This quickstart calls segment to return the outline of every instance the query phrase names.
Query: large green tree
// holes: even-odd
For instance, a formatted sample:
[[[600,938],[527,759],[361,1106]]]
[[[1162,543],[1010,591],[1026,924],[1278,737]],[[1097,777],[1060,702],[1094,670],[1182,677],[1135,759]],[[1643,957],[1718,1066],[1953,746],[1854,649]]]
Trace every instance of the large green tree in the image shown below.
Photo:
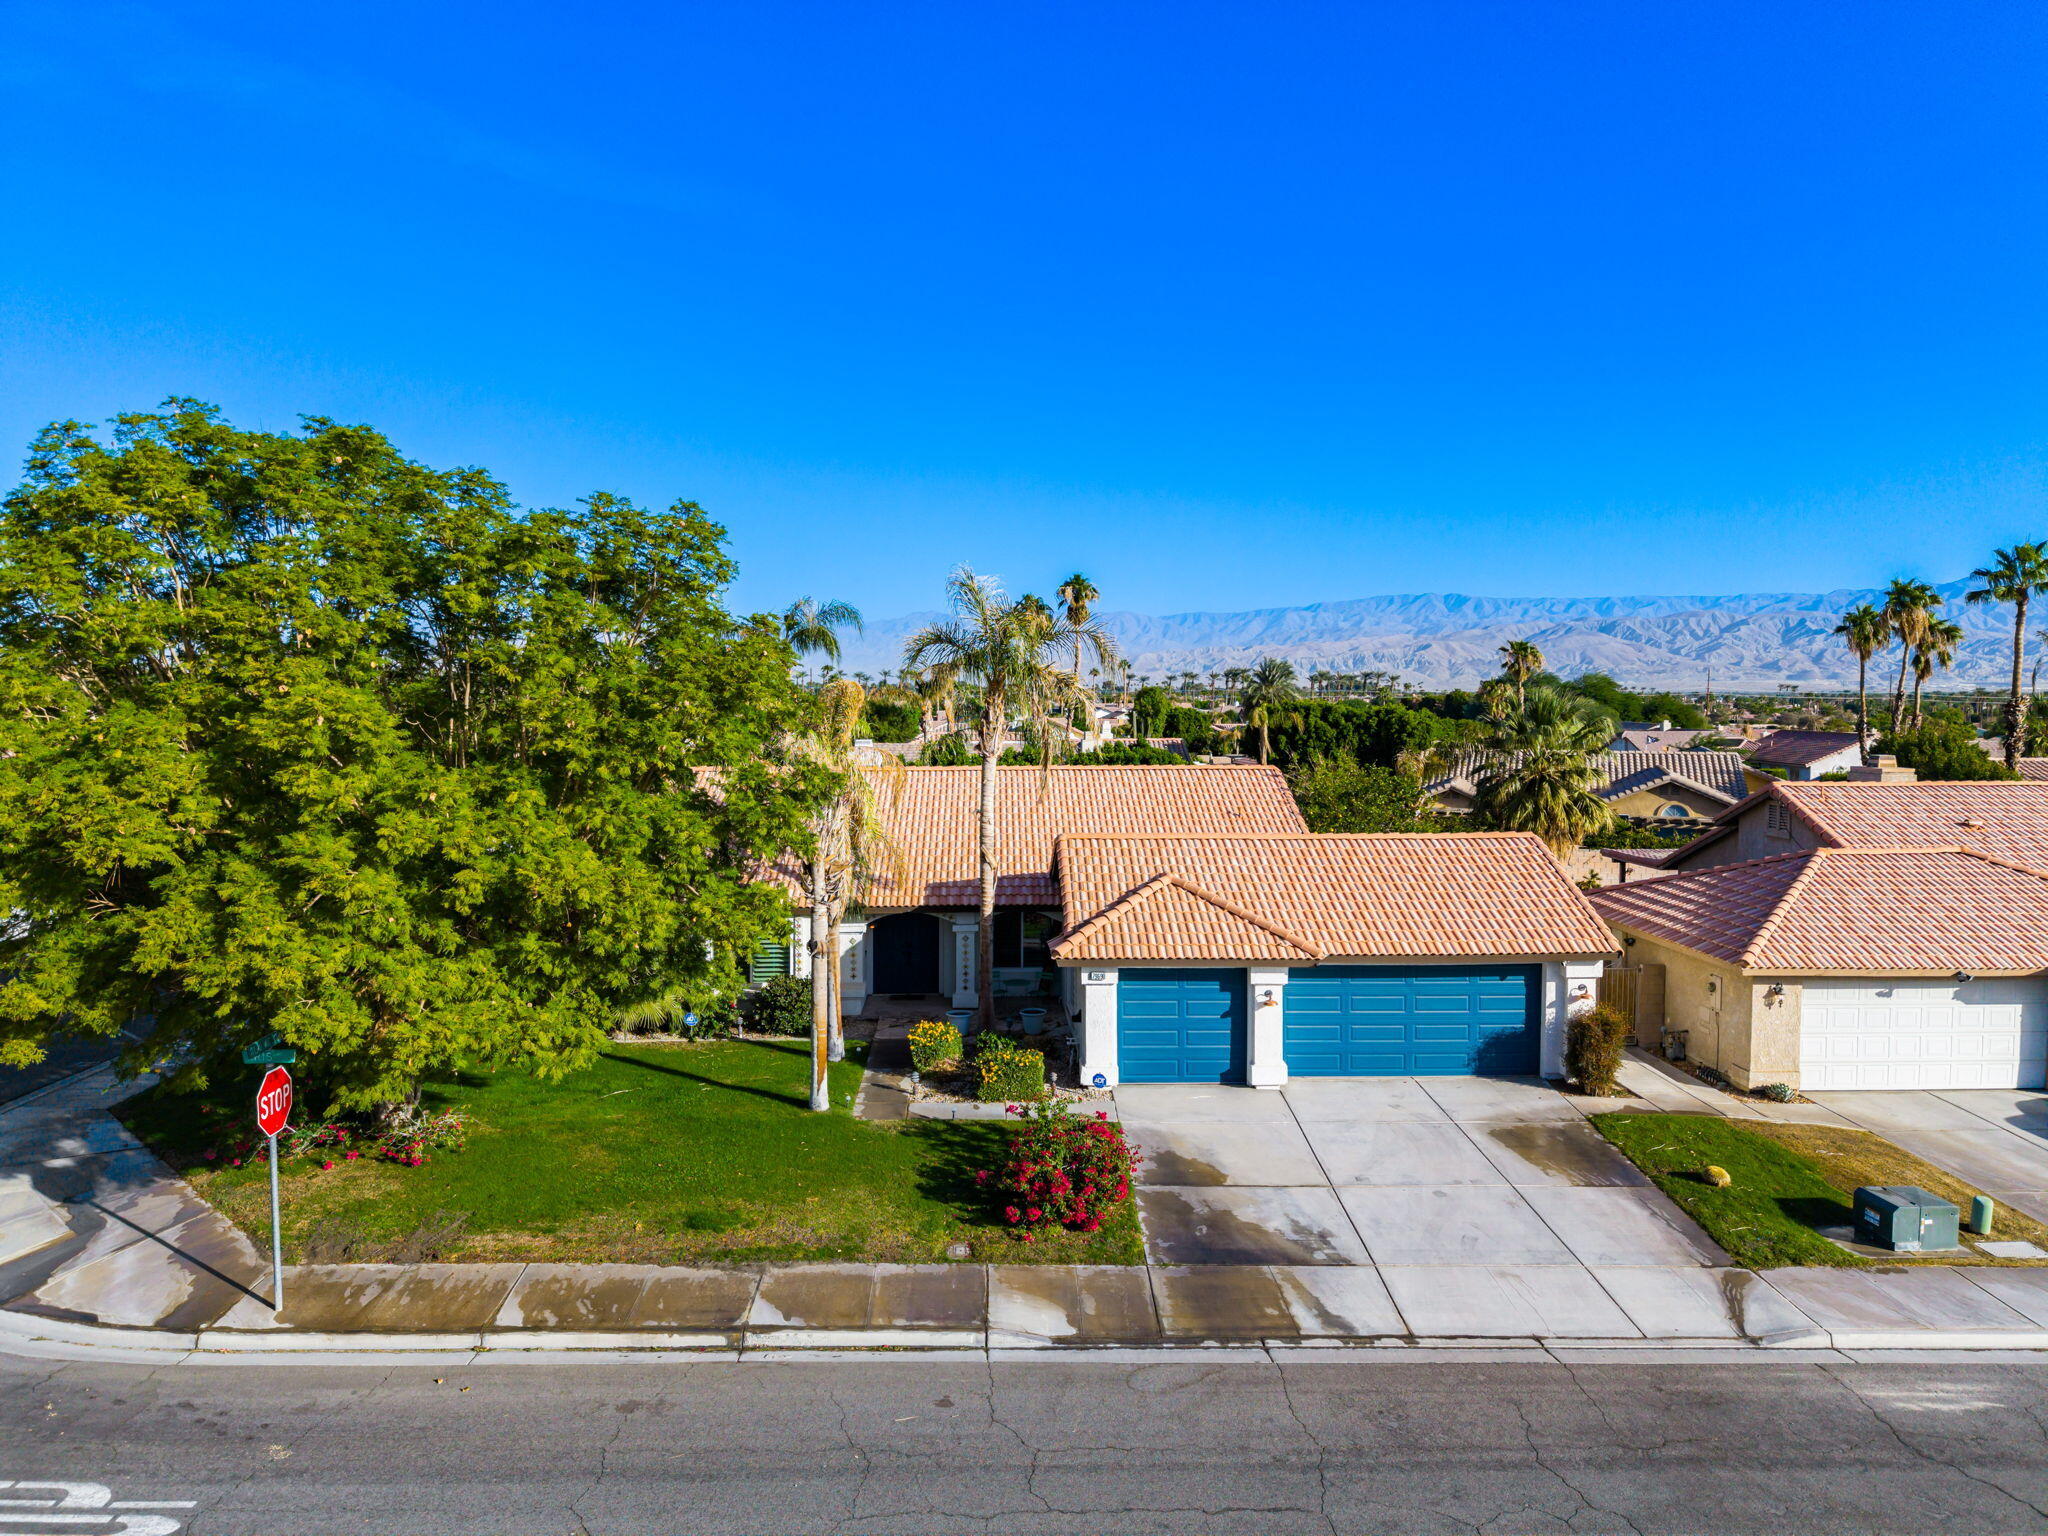
[[[33,1061],[53,1028],[109,1035],[142,1020],[130,1066],[171,1063],[192,1080],[271,1029],[299,1048],[314,1090],[337,1107],[394,1103],[454,1064],[519,1065],[553,1076],[589,1060],[618,1009],[649,999],[708,1001],[730,986],[740,957],[788,915],[784,898],[748,878],[766,858],[805,846],[812,809],[828,788],[816,769],[774,760],[809,708],[788,677],[793,656],[773,618],[739,622],[720,603],[733,570],[718,527],[690,502],[656,513],[601,494],[574,511],[520,512],[481,470],[438,471],[407,460],[374,430],[310,418],[300,434],[238,430],[197,401],[171,400],[156,414],[119,417],[108,443],[74,422],[46,429],[0,516],[0,907],[18,915],[0,950],[0,1060]],[[696,768],[724,764],[718,794],[701,791]]]

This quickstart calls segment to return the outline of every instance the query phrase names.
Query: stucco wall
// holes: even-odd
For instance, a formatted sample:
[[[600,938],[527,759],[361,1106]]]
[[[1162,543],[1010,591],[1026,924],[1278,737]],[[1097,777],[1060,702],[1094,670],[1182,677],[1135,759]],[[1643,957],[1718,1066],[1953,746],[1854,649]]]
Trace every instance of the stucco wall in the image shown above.
[[[1767,831],[1768,802],[1753,807],[1738,819],[1734,833],[1720,839],[1685,862],[1684,869],[1699,869],[1795,852],[1814,846],[1815,840],[1808,826],[1798,817],[1786,813],[1786,831],[1780,835]]]
[[[1608,803],[1615,813],[1627,817],[1648,818],[1684,825],[1678,818],[1661,816],[1664,807],[1673,804],[1683,805],[1698,821],[1709,821],[1728,808],[1728,803],[1675,784],[1666,784],[1637,790]]]
[[[1751,1088],[1776,1081],[1799,1087],[1801,992],[1798,982],[1783,983],[1783,994],[1771,996],[1772,980],[1747,977],[1735,965],[1639,935],[1626,950],[1624,964],[1660,964],[1664,969],[1664,1022],[1668,1029],[1687,1031],[1687,1058],[1725,1073],[1738,1087]],[[1653,1050],[1659,1042],[1650,1039],[1641,1043]]]

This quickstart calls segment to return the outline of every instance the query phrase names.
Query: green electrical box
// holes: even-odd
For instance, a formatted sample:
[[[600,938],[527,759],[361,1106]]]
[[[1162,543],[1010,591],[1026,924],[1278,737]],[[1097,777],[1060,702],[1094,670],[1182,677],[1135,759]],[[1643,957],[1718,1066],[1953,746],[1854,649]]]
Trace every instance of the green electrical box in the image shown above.
[[[1859,1187],[1854,1194],[1855,1232],[1859,1241],[1899,1252],[1944,1251],[1959,1248],[1959,1210],[1955,1204],[1916,1186]]]

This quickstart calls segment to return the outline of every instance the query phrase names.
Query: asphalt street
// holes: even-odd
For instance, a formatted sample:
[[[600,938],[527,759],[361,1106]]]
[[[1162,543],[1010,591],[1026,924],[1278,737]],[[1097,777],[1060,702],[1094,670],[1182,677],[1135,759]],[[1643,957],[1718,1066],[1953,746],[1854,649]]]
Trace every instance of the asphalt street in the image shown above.
[[[218,1362],[157,1367],[5,1360],[0,1375],[0,1532],[258,1533],[789,1532],[2022,1532],[2048,1529],[2048,1364],[1675,1364],[1208,1362],[1144,1363],[928,1361],[436,1366]]]

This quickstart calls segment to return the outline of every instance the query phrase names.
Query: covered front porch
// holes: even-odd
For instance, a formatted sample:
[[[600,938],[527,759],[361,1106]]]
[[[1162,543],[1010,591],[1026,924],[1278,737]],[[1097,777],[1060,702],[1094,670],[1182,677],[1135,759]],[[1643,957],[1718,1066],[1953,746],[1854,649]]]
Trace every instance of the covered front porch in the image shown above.
[[[843,921],[838,933],[843,1013],[851,1017],[868,1011],[871,1000],[921,1001],[936,996],[955,1008],[975,1006],[978,1001],[979,913],[969,910],[927,907],[908,909],[876,909]],[[1078,1003],[1078,987],[1070,973],[1052,966],[1047,945],[1061,927],[1057,912],[1037,907],[1000,907],[994,915],[994,980],[997,999],[1055,998],[1068,1009]],[[800,915],[792,920],[793,951],[808,952],[808,918]]]

